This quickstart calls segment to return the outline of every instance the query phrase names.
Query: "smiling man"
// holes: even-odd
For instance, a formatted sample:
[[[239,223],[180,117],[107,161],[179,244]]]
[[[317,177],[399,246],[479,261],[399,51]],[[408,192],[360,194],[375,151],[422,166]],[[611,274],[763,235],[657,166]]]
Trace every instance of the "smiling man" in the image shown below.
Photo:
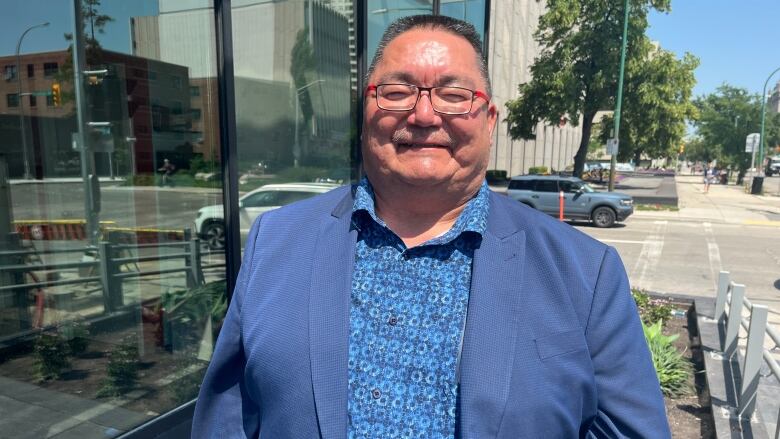
[[[491,193],[484,180],[497,114],[479,38],[471,25],[443,16],[417,16],[400,19],[387,29],[369,71],[364,110],[363,149],[365,177],[356,187],[340,189],[263,215],[252,227],[236,289],[198,400],[193,426],[193,437],[348,438],[471,438],[670,437],[661,395],[622,264],[614,250],[509,198]]]

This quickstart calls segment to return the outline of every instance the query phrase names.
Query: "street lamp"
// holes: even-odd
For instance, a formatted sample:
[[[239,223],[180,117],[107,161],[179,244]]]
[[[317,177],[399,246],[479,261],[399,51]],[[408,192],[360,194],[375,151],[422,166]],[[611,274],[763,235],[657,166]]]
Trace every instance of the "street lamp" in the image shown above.
[[[780,68],[778,68],[772,72],[766,80],[763,88],[762,97],[761,123],[760,128],[760,136],[759,140],[760,144],[759,153],[759,161],[761,169],[760,175],[764,175],[764,139],[765,123],[766,91],[769,82],[772,76],[780,70]]]
[[[621,48],[621,58],[620,62],[618,86],[614,119],[614,133],[615,139],[619,139],[619,133],[624,74],[627,44],[628,28],[629,10],[630,6],[629,1],[625,0],[624,11],[624,24]],[[617,156],[617,151],[613,151],[610,161],[610,172],[608,190],[610,192],[614,191],[616,162]]]
[[[20,49],[23,39],[28,32],[36,28],[49,26],[49,22],[34,25],[26,29],[19,38],[16,48],[16,68],[18,91],[19,119],[22,144],[24,167],[24,179],[31,179],[30,166],[26,140],[26,135],[24,123],[22,91]]]
[[[325,81],[322,79],[318,79],[307,84],[301,87],[296,89],[295,106],[295,117],[294,140],[293,150],[294,162],[294,166],[295,168],[299,167],[300,152],[299,139],[299,130],[300,96],[303,91],[312,86],[319,83]]]

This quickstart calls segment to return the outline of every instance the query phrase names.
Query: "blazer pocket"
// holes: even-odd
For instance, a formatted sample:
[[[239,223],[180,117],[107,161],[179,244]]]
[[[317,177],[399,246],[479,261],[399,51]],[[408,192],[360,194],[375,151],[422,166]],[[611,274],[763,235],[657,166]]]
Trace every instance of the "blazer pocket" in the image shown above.
[[[584,336],[580,330],[571,330],[537,338],[535,341],[536,348],[540,359],[543,360],[568,353],[580,350],[587,349],[587,345]]]

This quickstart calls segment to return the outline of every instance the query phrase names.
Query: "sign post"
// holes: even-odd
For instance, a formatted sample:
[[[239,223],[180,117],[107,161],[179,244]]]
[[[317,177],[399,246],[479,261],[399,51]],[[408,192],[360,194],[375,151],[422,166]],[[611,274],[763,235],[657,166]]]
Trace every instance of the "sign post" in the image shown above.
[[[752,133],[746,136],[746,140],[745,153],[752,153],[751,164],[751,169],[754,169],[755,165],[755,160],[756,150],[758,149],[760,142],[760,137],[761,137],[760,133]]]

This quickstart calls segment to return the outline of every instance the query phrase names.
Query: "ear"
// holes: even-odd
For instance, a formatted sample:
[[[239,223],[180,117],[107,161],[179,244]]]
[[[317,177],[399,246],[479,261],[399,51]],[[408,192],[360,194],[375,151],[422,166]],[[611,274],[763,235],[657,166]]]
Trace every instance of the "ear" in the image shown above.
[[[491,144],[493,140],[493,135],[497,122],[499,114],[498,110],[495,105],[491,103],[488,108],[487,113],[487,120],[490,140]]]

